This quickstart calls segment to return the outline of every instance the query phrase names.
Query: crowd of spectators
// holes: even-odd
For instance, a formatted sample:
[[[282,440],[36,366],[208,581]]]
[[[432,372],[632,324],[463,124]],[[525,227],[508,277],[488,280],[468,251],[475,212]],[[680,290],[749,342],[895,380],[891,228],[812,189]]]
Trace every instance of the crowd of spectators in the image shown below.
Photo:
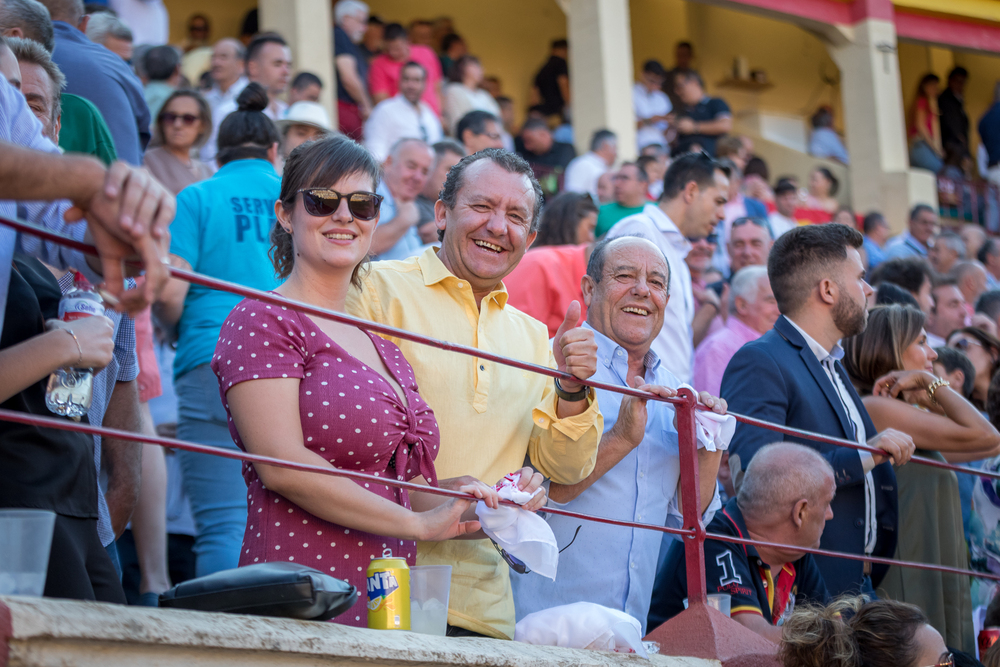
[[[687,582],[682,543],[655,532],[576,522],[544,511],[546,504],[623,520],[680,526],[678,433],[671,404],[586,387],[588,379],[669,398],[690,384],[702,405],[867,444],[881,453],[859,452],[742,425],[719,447],[698,448],[700,515],[710,531],[788,545],[784,549],[705,543],[708,591],[730,594],[732,619],[779,645],[786,665],[859,664],[851,655],[898,649],[917,667],[956,651],[975,652],[975,617],[998,593],[989,581],[810,555],[796,549],[821,548],[994,572],[1000,562],[998,488],[973,476],[907,463],[913,454],[984,470],[1000,469],[1000,243],[975,224],[944,230],[933,207],[914,206],[902,234],[877,210],[858,217],[838,201],[838,176],[820,165],[805,183],[771,174],[749,140],[734,134],[726,101],[707,95],[689,43],[678,44],[674,68],[646,61],[633,91],[640,157],[619,164],[617,135],[598,129],[581,156],[573,147],[567,42],[557,39],[537,75],[525,122],[515,128],[511,101],[448,20],[385,23],[358,0],[334,5],[337,127],[320,104],[324,81],[296,68],[284,37],[247,28],[246,38],[211,41],[208,19],[193,15],[182,47],[167,46],[162,5],[150,0],[143,15],[85,9],[81,0],[0,0],[0,210],[96,244],[99,260],[0,227],[0,253],[12,268],[0,274],[1,407],[45,416],[45,380],[66,364],[97,370],[90,423],[468,492],[496,508],[496,482],[513,473],[564,551],[555,580],[522,571],[483,534],[471,502],[198,454],[0,422],[0,506],[47,508],[58,514],[45,595],[150,605],[173,583],[258,562],[303,562],[365,590],[364,567],[386,547],[409,562],[452,566],[448,635],[513,638],[515,623],[535,611],[585,600],[631,614],[647,632],[683,611]],[[308,316],[166,276],[164,263],[324,308],[567,372],[562,381]],[[940,96],[931,77],[922,82],[911,125],[914,162],[969,147],[961,95],[966,74],[957,70]],[[69,323],[56,319],[59,298],[79,271],[125,309]],[[849,164],[828,108],[813,117],[812,154]],[[334,620],[364,627],[363,603]],[[138,254],[146,264],[144,276],[132,276],[123,259]],[[824,662],[831,641],[845,648]]]

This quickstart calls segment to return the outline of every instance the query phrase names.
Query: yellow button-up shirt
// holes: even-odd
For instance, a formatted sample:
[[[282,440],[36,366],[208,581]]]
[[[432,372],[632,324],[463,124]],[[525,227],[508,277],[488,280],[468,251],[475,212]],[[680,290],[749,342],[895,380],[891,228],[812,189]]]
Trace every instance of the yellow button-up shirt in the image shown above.
[[[491,484],[524,465],[526,454],[536,469],[559,484],[575,484],[593,471],[604,420],[594,399],[581,415],[559,420],[552,378],[399,339],[390,338],[402,351],[414,370],[421,395],[434,411],[441,430],[441,444],[435,464],[439,479],[470,475]],[[430,248],[422,256],[402,261],[376,262],[364,276],[361,290],[351,289],[346,308],[354,316],[533,363],[556,368],[545,325],[507,304],[508,295],[503,285],[484,297],[478,309],[470,284],[452,275]],[[418,564],[451,564],[452,574],[448,623],[492,637],[513,638],[515,618],[508,568],[487,539],[418,543]]]

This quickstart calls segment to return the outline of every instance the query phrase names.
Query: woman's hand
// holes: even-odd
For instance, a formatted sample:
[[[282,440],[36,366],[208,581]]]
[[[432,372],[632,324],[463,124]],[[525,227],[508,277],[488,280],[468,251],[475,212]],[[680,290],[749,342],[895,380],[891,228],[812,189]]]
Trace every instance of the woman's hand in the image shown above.
[[[461,521],[462,515],[471,508],[474,501],[462,499],[451,499],[429,511],[414,513],[416,525],[415,539],[419,541],[444,541],[479,531],[481,527],[480,522],[476,520],[468,521]]]
[[[931,373],[924,371],[894,371],[876,380],[871,393],[875,396],[897,398],[901,396],[906,402],[928,408],[932,406],[931,400],[926,390],[934,382],[938,379]]]
[[[468,493],[485,502],[487,506],[493,509],[497,509],[499,505],[499,495],[495,488],[471,476],[466,475],[464,476],[439,480],[437,481],[440,488]]]
[[[112,361],[114,349],[114,327],[110,319],[102,315],[96,315],[67,322],[53,319],[46,322],[47,332],[61,329],[66,330],[58,335],[65,338],[65,348],[67,352],[67,366],[101,370]],[[80,346],[72,339],[74,335]]]
[[[518,482],[518,489],[530,493],[535,493],[537,489],[542,489],[527,502],[521,508],[535,513],[547,503],[547,496],[545,489],[541,488],[544,481],[544,476],[540,473],[536,472],[533,468],[527,466],[517,471],[521,476]]]

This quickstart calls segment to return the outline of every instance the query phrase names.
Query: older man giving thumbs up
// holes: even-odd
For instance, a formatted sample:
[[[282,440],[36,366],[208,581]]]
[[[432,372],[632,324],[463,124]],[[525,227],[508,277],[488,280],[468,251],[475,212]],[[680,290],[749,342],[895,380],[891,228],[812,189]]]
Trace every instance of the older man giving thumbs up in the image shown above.
[[[499,149],[488,149],[462,159],[449,173],[434,211],[442,245],[410,260],[376,263],[348,298],[348,312],[374,321],[566,371],[583,380],[595,373],[597,348],[593,332],[579,327],[580,305],[571,305],[550,349],[546,326],[507,305],[507,292],[502,281],[515,267],[535,236],[541,208],[541,190],[528,164],[520,157]],[[469,474],[490,483],[523,466],[526,458],[542,474],[521,474],[521,487],[528,490],[541,484],[543,475],[560,484],[577,484],[593,471],[603,420],[592,392],[577,382],[555,383],[551,378],[393,338],[413,367],[422,396],[434,410],[442,432],[437,464],[440,479]],[[419,564],[449,564],[453,569],[449,616],[450,634],[513,638],[514,608],[507,564],[487,540],[418,545]]]

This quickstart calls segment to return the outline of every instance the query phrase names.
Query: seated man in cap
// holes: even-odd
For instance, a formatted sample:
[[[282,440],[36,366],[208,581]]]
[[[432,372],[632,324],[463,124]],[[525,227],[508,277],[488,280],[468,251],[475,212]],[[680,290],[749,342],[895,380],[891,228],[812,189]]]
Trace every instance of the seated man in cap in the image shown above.
[[[297,101],[289,107],[284,118],[278,120],[276,124],[282,136],[280,153],[282,160],[286,160],[294,148],[306,142],[322,138],[333,132],[326,110],[319,103],[307,101]]]
[[[833,515],[830,505],[836,491],[834,472],[827,460],[809,447],[786,442],[767,446],[759,450],[748,466],[738,493],[707,526],[708,532],[761,541],[818,549],[825,524]],[[797,605],[806,602],[826,604],[830,597],[825,583],[812,555],[794,550],[723,542],[709,538],[704,545],[707,588],[709,594],[724,593],[731,596],[731,618],[773,642],[780,642],[783,623]],[[688,596],[684,544],[675,540],[660,566],[650,608],[648,627],[655,628],[684,610],[684,601]]]

